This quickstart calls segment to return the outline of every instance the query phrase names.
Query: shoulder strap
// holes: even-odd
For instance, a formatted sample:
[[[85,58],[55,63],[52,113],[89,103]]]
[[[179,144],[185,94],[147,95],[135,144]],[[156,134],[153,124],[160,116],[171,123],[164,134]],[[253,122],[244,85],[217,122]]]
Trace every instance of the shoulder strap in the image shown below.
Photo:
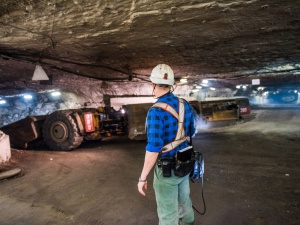
[[[179,98],[179,113],[172,107],[168,104],[163,102],[160,102],[156,103],[151,107],[160,108],[170,113],[178,120],[178,128],[177,133],[175,138],[172,142],[165,145],[161,150],[161,154],[168,152],[172,150],[178,146],[182,143],[187,140],[187,137],[185,136],[184,123],[184,113],[185,111],[183,99]]]

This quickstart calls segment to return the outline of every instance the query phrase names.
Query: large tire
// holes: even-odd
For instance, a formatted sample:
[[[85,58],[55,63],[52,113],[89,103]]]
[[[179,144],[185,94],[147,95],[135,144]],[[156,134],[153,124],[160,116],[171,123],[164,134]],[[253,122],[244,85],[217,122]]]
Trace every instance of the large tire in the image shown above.
[[[77,147],[82,143],[83,137],[78,133],[78,129],[76,125],[75,121],[71,116],[69,111],[58,111],[49,115],[46,119],[43,126],[43,136],[46,143],[50,149],[54,150],[58,150],[69,151]]]

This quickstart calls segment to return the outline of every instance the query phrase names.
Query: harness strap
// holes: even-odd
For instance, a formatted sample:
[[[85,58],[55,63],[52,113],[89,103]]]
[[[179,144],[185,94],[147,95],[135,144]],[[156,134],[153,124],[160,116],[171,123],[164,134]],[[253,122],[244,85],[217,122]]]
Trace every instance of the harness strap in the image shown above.
[[[176,136],[174,140],[174,141],[171,142],[162,147],[160,154],[166,153],[172,150],[188,139],[189,138],[185,136],[184,123],[184,113],[185,111],[183,99],[179,98],[179,113],[177,113],[175,109],[168,104],[163,102],[159,102],[154,104],[152,107],[159,108],[160,108],[170,113],[178,120],[178,128]]]

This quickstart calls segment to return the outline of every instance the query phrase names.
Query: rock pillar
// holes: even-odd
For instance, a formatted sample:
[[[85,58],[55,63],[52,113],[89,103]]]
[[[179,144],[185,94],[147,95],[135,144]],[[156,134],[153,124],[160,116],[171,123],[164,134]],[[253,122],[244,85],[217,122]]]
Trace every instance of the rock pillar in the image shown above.
[[[0,164],[5,162],[9,161],[9,160],[11,157],[11,150],[10,145],[9,136],[5,134],[1,131],[0,132]]]

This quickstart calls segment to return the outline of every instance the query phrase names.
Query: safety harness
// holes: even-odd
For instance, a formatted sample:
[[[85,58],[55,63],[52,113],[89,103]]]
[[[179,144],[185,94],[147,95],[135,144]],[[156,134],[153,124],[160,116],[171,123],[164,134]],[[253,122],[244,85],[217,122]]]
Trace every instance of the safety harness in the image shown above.
[[[163,102],[158,102],[156,103],[151,107],[160,108],[172,114],[178,121],[178,128],[175,140],[165,145],[161,150],[160,154],[166,153],[169,152],[178,146],[189,138],[185,136],[184,121],[184,115],[185,111],[183,99],[179,98],[179,113],[177,113],[175,109],[168,104]],[[194,206],[192,206],[195,211],[201,215],[204,215],[206,211],[206,206],[204,198],[204,160],[202,154],[198,152],[196,152],[196,159],[193,172],[190,176],[191,180],[194,184],[196,180],[198,183],[201,179],[202,183],[202,198],[204,206],[204,208],[203,212],[198,211]],[[192,137],[190,137],[190,144],[192,145]],[[190,146],[187,148],[192,148],[192,146]]]
[[[185,110],[183,99],[179,98],[179,113],[171,106],[168,104],[163,102],[159,102],[155,103],[152,107],[156,108],[160,108],[170,113],[178,120],[178,128],[176,136],[174,140],[174,141],[171,142],[162,147],[160,154],[163,154],[171,151],[181,144],[182,143],[187,140],[188,137],[185,136],[184,122],[184,118]]]

